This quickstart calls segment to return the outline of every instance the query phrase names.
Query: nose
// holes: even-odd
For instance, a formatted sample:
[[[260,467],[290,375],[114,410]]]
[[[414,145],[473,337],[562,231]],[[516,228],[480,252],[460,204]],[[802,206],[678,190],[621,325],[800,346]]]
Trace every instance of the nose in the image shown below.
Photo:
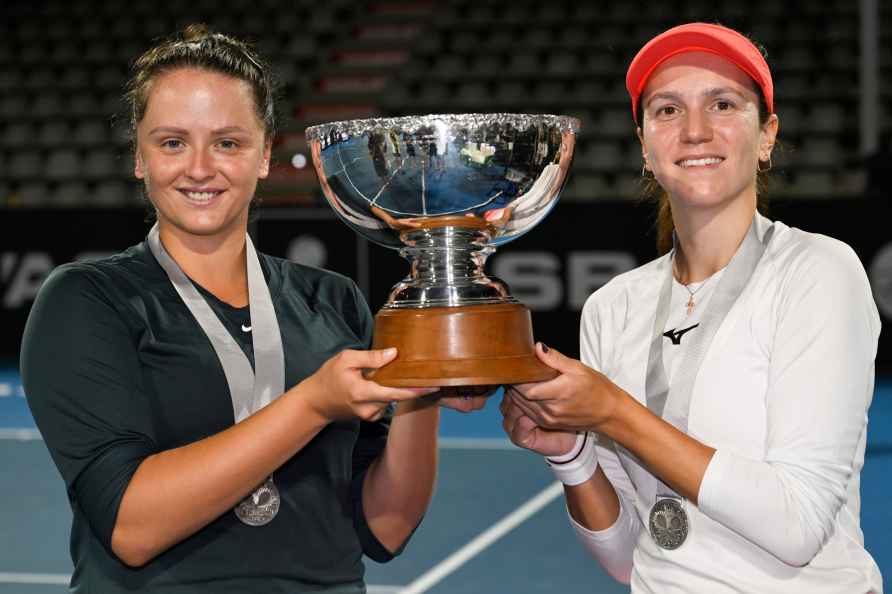
[[[685,116],[682,132],[682,140],[685,142],[695,144],[706,142],[712,139],[712,130],[710,122],[707,115],[699,110],[689,110]]]
[[[191,153],[185,174],[191,179],[197,181],[202,181],[214,177],[213,159],[208,150],[199,147]]]

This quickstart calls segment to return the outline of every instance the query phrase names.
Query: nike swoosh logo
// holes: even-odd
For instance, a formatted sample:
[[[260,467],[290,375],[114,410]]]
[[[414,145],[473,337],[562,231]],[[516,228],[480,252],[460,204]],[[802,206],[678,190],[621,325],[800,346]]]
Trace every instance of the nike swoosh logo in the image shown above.
[[[242,331],[247,333],[252,331],[252,326],[249,326],[241,325],[241,329]]]
[[[679,330],[671,329],[663,334],[663,336],[669,338],[672,342],[673,345],[680,345],[682,336],[688,332],[699,326],[699,323],[691,326],[687,328]]]

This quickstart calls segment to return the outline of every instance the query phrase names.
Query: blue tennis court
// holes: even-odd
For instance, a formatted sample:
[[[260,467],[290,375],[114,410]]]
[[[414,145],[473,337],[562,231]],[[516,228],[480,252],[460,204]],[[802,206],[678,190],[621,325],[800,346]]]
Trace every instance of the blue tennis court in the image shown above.
[[[515,448],[503,438],[496,397],[484,410],[467,416],[445,410],[441,427],[440,479],[431,509],[403,555],[385,566],[367,561],[369,594],[470,594],[485,593],[540,594],[555,592],[618,593],[627,590],[605,575],[583,551],[569,527],[559,485],[538,457]],[[65,591],[71,568],[68,552],[70,514],[62,483],[33,425],[15,369],[0,370],[0,540],[4,553],[0,559],[0,594],[59,594]],[[892,478],[892,381],[879,381],[871,411],[866,463],[862,476],[862,523],[866,544],[883,571],[892,569],[892,542],[887,536],[892,517],[887,501]]]

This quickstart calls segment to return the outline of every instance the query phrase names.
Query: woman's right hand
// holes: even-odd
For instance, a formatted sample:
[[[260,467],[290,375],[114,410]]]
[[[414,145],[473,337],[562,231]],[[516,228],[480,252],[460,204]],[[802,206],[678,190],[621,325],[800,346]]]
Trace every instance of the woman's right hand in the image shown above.
[[[557,457],[565,454],[575,447],[577,436],[576,432],[544,429],[540,427],[515,404],[511,395],[513,387],[507,385],[500,406],[500,410],[503,416],[503,427],[506,433],[515,445],[535,452],[547,457]]]
[[[312,375],[299,384],[306,390],[308,403],[313,410],[327,422],[358,417],[364,420],[373,421],[382,417],[390,403],[406,400],[411,400],[437,391],[439,388],[393,388],[382,386],[363,377],[362,373],[363,369],[376,369],[384,366],[396,357],[397,348],[363,351],[355,350],[345,350],[330,358]]]

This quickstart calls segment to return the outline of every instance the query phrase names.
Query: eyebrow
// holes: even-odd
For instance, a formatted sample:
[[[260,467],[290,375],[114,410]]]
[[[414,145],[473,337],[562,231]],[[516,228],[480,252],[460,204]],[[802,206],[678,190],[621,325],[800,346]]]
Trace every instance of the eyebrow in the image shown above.
[[[727,93],[733,94],[741,98],[745,98],[745,96],[734,88],[728,87],[713,87],[705,90],[701,95],[707,97],[713,97]],[[645,102],[645,106],[649,106],[655,99],[681,100],[681,95],[673,92],[663,92],[659,93],[656,93],[647,98]]]
[[[161,126],[153,129],[148,133],[149,135],[164,134],[188,135],[189,131],[185,129],[176,127]],[[223,135],[237,133],[248,133],[247,129],[237,126],[230,126],[221,128],[212,131],[212,135]]]

